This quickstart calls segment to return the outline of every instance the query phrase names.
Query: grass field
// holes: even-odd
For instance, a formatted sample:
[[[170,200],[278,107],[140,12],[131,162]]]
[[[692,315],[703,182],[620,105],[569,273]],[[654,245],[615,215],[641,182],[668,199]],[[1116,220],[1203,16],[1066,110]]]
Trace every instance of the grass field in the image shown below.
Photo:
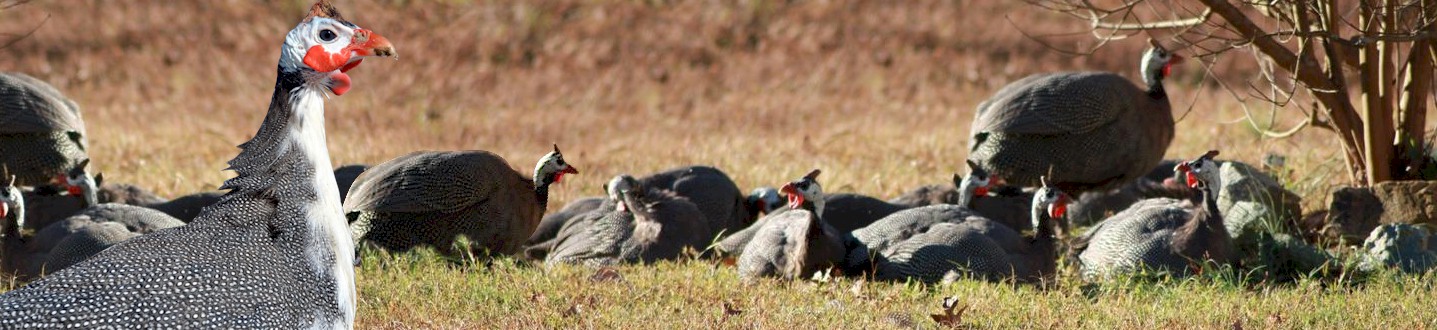
[[[644,173],[685,164],[710,164],[726,170],[743,187],[777,185],[818,166],[827,190],[888,197],[921,184],[941,183],[962,167],[968,122],[974,105],[1003,84],[1031,73],[1061,70],[1106,70],[1134,74],[1142,37],[1116,42],[1087,57],[1066,56],[1025,38],[1016,27],[1035,33],[1074,32],[1083,25],[1014,1],[417,1],[358,0],[338,3],[347,18],[386,36],[398,46],[399,60],[371,60],[353,72],[354,90],[328,103],[329,142],[334,163],[377,163],[414,150],[481,149],[497,152],[525,171],[555,142],[580,171],[552,191],[551,210],[576,197],[599,194],[601,184],[617,173]],[[513,328],[517,327],[686,328],[859,328],[867,325],[935,327],[929,317],[944,296],[957,296],[968,308],[961,323],[971,327],[1218,328],[1240,323],[1247,328],[1437,328],[1432,277],[1390,276],[1353,283],[1327,279],[1280,285],[1236,285],[1225,279],[1084,286],[1068,277],[1051,290],[963,281],[939,287],[878,283],[833,282],[739,284],[733,269],[700,262],[619,268],[623,281],[591,282],[591,270],[572,268],[546,270],[501,259],[491,266],[458,266],[421,255],[371,256],[360,273],[360,328]],[[109,181],[135,183],[167,196],[213,189],[231,174],[219,170],[257,128],[272,90],[280,38],[301,18],[308,1],[41,1],[0,12],[0,33],[23,33],[39,25],[32,36],[0,51],[0,70],[25,72],[52,83],[80,103],[87,121],[94,163]],[[1177,67],[1168,88],[1182,117],[1169,158],[1189,158],[1209,149],[1222,149],[1224,158],[1257,163],[1269,152],[1288,156],[1289,171],[1278,175],[1314,209],[1325,203],[1327,192],[1346,179],[1334,135],[1313,129],[1287,139],[1262,139],[1243,119],[1242,102],[1216,86],[1213,75],[1235,83],[1255,79],[1251,57],[1231,55]],[[1058,47],[1085,48],[1094,42],[1084,36],[1053,40]],[[1278,109],[1275,121],[1280,129],[1299,122],[1292,109]],[[1246,101],[1268,123],[1269,106]],[[724,302],[742,312],[725,313]]]

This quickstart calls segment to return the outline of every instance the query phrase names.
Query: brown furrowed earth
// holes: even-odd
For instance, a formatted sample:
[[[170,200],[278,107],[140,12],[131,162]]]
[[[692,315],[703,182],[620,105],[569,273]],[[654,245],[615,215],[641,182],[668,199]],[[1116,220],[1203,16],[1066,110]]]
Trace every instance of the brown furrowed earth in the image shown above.
[[[360,0],[337,3],[347,18],[394,41],[398,60],[370,59],[352,73],[353,90],[328,102],[327,131],[334,164],[377,163],[416,150],[483,149],[502,155],[524,172],[556,142],[580,172],[552,190],[550,211],[577,197],[601,194],[600,185],[617,173],[641,174],[681,165],[710,164],[725,170],[743,187],[774,186],[821,167],[826,190],[889,197],[919,185],[942,183],[962,166],[972,108],[998,87],[1029,74],[1065,70],[1107,70],[1135,77],[1144,36],[1115,41],[1088,57],[1057,52],[1023,35],[1081,31],[1084,23],[1016,1],[394,1]],[[370,252],[359,275],[361,328],[790,328],[931,327],[943,296],[957,296],[967,308],[961,325],[986,328],[1218,328],[1437,328],[1432,276],[1393,275],[1359,284],[1315,279],[1280,285],[1235,285],[1221,278],[1085,285],[1068,275],[1051,290],[967,281],[939,286],[852,281],[740,284],[733,269],[700,261],[620,268],[622,281],[591,282],[592,270],[563,267],[549,270],[504,258],[489,265],[456,265],[425,253],[397,255]],[[93,164],[111,182],[135,183],[167,197],[213,189],[232,174],[220,170],[258,127],[273,88],[278,50],[284,35],[302,16],[309,1],[38,1],[0,11],[0,34],[35,33],[0,51],[0,70],[23,72],[52,83],[82,105]],[[1331,133],[1313,128],[1286,139],[1264,139],[1243,116],[1246,105],[1257,123],[1283,129],[1301,122],[1300,112],[1237,97],[1218,86],[1217,78],[1237,87],[1259,79],[1251,55],[1238,52],[1177,66],[1168,86],[1180,122],[1168,158],[1190,158],[1210,149],[1222,149],[1222,158],[1260,164],[1267,154],[1287,156],[1287,167],[1275,174],[1312,209],[1322,206],[1330,190],[1346,181],[1339,147]],[[1054,47],[1083,50],[1097,43],[1088,34],[1049,40]]]

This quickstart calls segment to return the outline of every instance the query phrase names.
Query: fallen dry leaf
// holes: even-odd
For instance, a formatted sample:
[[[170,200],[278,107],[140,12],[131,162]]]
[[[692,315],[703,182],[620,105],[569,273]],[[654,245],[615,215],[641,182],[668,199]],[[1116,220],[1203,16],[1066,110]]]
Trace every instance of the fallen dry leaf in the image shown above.
[[[540,292],[533,292],[529,298],[532,303],[541,304],[547,303],[548,300],[546,295]]]
[[[622,276],[617,269],[610,267],[601,267],[594,274],[589,277],[590,282],[624,282],[623,276]]]
[[[958,306],[959,299],[955,296],[949,297],[945,297],[942,303],[944,310],[942,314],[930,314],[933,320],[940,325],[951,328],[955,328],[961,326],[963,314],[969,306],[963,305],[960,309]]]
[[[723,309],[723,314],[725,317],[732,316],[736,316],[743,313],[744,310],[738,309],[735,302],[725,301],[721,304]]]

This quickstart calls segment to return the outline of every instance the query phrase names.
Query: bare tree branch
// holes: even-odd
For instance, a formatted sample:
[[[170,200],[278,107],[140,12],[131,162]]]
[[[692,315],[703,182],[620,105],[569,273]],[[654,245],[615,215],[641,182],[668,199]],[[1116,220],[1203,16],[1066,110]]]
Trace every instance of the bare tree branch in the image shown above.
[[[21,34],[0,34],[0,36],[7,37],[11,37],[11,39],[4,41],[4,43],[0,45],[0,49],[5,49],[31,36],[43,26],[52,17],[48,13],[43,20],[33,28],[25,33]]]

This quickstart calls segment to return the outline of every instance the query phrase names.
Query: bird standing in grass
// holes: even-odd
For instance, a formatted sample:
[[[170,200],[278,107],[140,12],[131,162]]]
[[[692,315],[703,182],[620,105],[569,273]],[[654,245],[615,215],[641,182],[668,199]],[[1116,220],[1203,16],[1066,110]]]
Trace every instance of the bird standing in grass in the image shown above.
[[[240,146],[242,152],[228,163],[237,174],[221,187],[229,191],[218,203],[207,208],[190,224],[155,232],[120,243],[83,262],[0,296],[0,328],[352,328],[356,304],[352,241],[343,215],[325,139],[324,102],[328,97],[349,92],[352,82],[347,72],[356,67],[364,56],[394,56],[394,48],[386,38],[345,20],[327,0],[319,0],[301,23],[288,33],[281,48],[277,80],[267,114],[255,137]]]

